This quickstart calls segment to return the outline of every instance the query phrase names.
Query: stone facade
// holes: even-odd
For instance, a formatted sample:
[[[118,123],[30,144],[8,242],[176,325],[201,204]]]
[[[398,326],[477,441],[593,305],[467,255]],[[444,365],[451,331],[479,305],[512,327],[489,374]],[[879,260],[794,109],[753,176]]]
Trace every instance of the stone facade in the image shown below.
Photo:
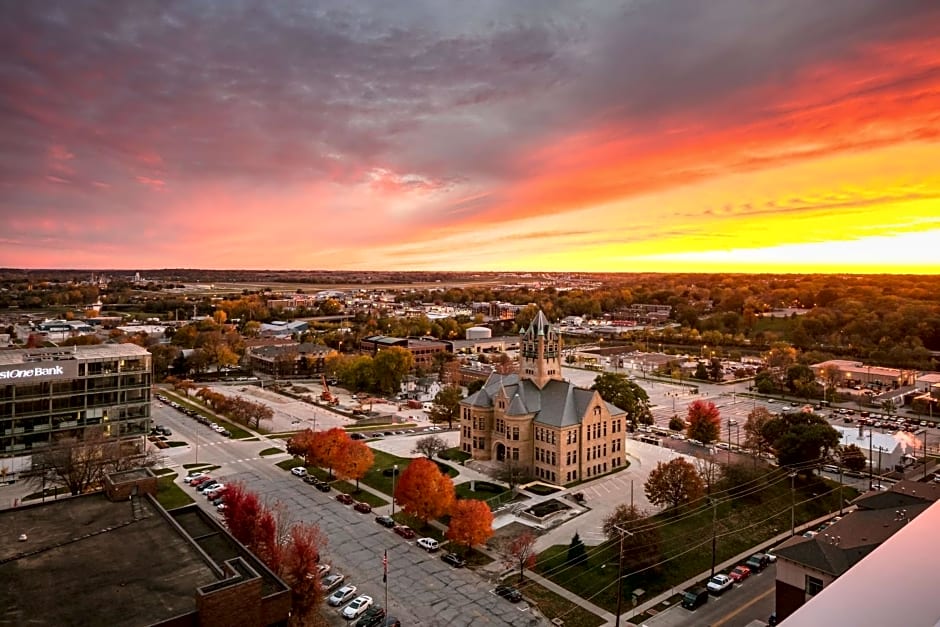
[[[550,483],[562,485],[604,474],[624,465],[627,413],[603,400],[595,391],[578,387],[562,379],[561,337],[540,311],[521,338],[518,374],[491,374],[482,389],[461,402],[461,449],[472,455],[473,459],[518,465],[520,472]]]

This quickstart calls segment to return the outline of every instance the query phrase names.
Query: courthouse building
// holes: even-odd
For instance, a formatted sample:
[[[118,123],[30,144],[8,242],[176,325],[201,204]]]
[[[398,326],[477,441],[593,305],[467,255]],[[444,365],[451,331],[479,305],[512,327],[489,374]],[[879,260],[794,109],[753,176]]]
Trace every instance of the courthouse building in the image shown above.
[[[0,351],[0,465],[8,475],[30,469],[32,454],[63,436],[81,437],[85,429],[101,428],[106,436],[143,439],[150,430],[151,356],[147,350],[134,344],[105,345],[58,348],[23,349]]]
[[[600,475],[623,466],[625,458],[626,412],[604,401],[596,391],[580,388],[562,378],[562,352],[561,337],[540,310],[521,338],[518,373],[506,375],[492,373],[480,390],[461,401],[461,449],[477,460],[516,463],[522,472],[553,484],[566,484]]]

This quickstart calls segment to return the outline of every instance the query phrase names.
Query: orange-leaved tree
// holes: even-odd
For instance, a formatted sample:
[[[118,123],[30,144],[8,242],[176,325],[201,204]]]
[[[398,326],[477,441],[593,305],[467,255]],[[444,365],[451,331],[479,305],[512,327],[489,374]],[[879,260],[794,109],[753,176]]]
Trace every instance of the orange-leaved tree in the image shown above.
[[[311,453],[308,457],[308,461],[314,465],[327,468],[331,477],[339,459],[342,449],[351,439],[348,433],[343,429],[337,427],[324,431],[314,432],[311,449]]]
[[[714,441],[718,440],[720,432],[720,414],[714,403],[702,400],[697,400],[688,406],[688,421],[687,436],[691,439],[697,440],[706,445]]]
[[[425,458],[418,458],[410,462],[402,474],[396,487],[394,496],[404,511],[426,524],[429,519],[436,518],[448,513],[455,502],[455,493],[452,480],[441,472],[435,463]]]
[[[349,439],[341,446],[336,463],[337,474],[344,479],[354,479],[356,483],[356,491],[359,491],[359,481],[372,467],[374,463],[374,455],[371,449],[363,442]]]
[[[472,499],[458,499],[451,510],[451,519],[445,536],[455,543],[468,548],[472,546],[485,543],[493,534],[493,515],[488,505],[483,501]]]

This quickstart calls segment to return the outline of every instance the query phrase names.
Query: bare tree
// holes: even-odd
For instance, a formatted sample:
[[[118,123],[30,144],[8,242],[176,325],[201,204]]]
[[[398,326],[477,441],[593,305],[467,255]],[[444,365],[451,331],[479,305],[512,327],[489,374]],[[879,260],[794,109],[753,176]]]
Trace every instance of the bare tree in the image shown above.
[[[435,435],[430,435],[416,440],[414,447],[411,452],[421,454],[431,459],[436,455],[448,448],[447,442],[439,436]]]
[[[529,475],[519,461],[513,459],[507,455],[505,459],[493,471],[492,476],[497,480],[508,484],[511,490],[517,485],[524,483],[529,479]]]
[[[724,471],[720,463],[711,458],[696,458],[694,463],[697,471],[706,485],[706,493],[710,494],[713,488],[723,477]]]
[[[82,437],[74,436],[61,437],[57,441],[34,456],[33,461],[33,471],[29,474],[33,483],[43,483],[51,475],[55,483],[65,486],[73,496],[87,491],[98,485],[106,474],[142,466],[153,466],[161,459],[155,452],[139,449],[139,441],[117,439],[106,436],[102,428],[92,428],[85,431]]]

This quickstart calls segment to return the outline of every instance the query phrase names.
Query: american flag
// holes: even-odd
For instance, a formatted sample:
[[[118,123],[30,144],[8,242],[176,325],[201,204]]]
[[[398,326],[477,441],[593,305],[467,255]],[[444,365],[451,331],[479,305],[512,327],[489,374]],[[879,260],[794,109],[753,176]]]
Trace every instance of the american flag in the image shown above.
[[[387,582],[388,562],[387,553],[386,549],[383,556],[383,583]]]

